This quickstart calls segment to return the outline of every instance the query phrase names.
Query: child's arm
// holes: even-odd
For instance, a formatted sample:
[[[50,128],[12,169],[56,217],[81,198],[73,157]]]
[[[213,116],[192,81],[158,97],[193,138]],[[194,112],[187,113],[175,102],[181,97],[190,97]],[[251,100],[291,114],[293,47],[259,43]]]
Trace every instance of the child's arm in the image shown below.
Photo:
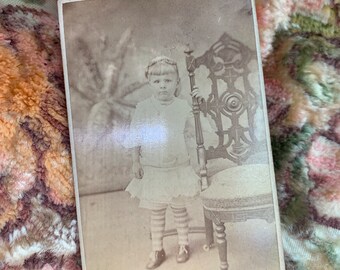
[[[203,117],[200,117],[202,132],[213,133],[214,131],[212,127],[207,118]],[[194,86],[192,93],[191,91],[191,96],[195,98],[197,98],[198,102],[200,103],[204,102],[204,99],[199,88],[196,86]],[[189,134],[191,134],[193,130],[194,133],[195,131],[195,123],[193,113],[187,120],[186,129],[190,129]]]
[[[133,172],[134,174],[137,179],[142,179],[143,177],[144,172],[140,162],[140,146],[138,146],[133,148],[132,159],[133,157],[133,168],[132,166]]]
[[[190,93],[192,97],[197,98],[198,102],[201,103],[205,100],[204,99],[200,90],[197,86],[194,86],[192,92]]]

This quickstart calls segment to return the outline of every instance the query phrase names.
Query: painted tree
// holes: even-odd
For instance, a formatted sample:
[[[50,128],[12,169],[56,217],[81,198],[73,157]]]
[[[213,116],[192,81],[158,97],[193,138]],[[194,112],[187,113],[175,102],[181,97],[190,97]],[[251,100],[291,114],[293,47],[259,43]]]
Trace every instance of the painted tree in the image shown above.
[[[145,85],[145,82],[135,82],[124,87],[120,87],[119,83],[122,69],[132,35],[132,31],[129,27],[121,36],[118,42],[115,46],[111,46],[108,41],[107,35],[102,35],[96,46],[90,46],[82,37],[78,37],[76,41],[78,52],[77,82],[71,84],[72,92],[76,92],[75,96],[78,100],[80,98],[85,105],[85,114],[81,115],[81,125],[85,126],[89,129],[103,129],[105,130],[122,121],[128,121],[132,112],[135,108],[135,104],[128,101],[125,98]]]
[[[75,50],[71,50],[78,55],[71,58],[76,61],[76,66],[72,64],[70,80],[72,109],[72,116],[75,129],[75,138],[77,146],[77,160],[80,191],[84,193],[105,191],[122,188],[128,179],[130,171],[129,164],[129,156],[127,150],[116,144],[122,134],[122,128],[127,126],[136,104],[125,98],[130,95],[135,95],[147,82],[138,82],[127,83],[123,77],[122,73],[132,36],[132,31],[129,27],[122,34],[114,47],[106,35],[102,34],[96,45],[91,44],[82,36],[75,38]],[[116,174],[123,176],[118,179],[114,178]],[[118,161],[117,154],[120,157]]]

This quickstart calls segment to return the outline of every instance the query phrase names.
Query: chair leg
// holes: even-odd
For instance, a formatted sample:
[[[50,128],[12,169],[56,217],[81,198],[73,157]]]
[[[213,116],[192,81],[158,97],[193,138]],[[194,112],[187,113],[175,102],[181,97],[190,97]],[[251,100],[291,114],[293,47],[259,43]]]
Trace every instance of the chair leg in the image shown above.
[[[227,242],[226,238],[225,229],[224,223],[218,223],[220,224],[216,224],[216,228],[215,228],[217,240],[217,244],[219,253],[220,261],[220,269],[222,270],[226,270],[228,269],[227,254]]]
[[[205,215],[204,217],[205,226],[206,236],[206,246],[203,248],[208,251],[214,242],[214,231],[213,224],[212,220],[208,219]]]

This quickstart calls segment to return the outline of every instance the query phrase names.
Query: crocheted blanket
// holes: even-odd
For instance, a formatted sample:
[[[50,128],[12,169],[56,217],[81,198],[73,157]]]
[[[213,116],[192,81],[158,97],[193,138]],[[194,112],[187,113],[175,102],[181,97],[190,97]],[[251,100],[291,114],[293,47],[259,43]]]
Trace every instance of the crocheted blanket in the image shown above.
[[[340,107],[339,103],[340,95],[340,0],[258,0],[256,4],[261,42],[268,110],[282,224],[286,269],[340,269]],[[1,9],[0,22],[0,234],[0,269],[81,269],[67,122],[57,19],[47,13],[25,7],[6,6]]]
[[[264,60],[264,74],[272,144],[282,226],[284,250],[286,255],[286,269],[340,269],[340,111],[340,24],[339,15],[340,1],[308,1],[262,1],[257,3],[258,21],[261,34],[262,55]]]
[[[71,167],[70,150],[64,89],[58,24],[55,18],[45,12],[32,9],[8,6],[1,9],[0,20],[0,180],[0,269],[80,269],[80,260],[73,184]]]

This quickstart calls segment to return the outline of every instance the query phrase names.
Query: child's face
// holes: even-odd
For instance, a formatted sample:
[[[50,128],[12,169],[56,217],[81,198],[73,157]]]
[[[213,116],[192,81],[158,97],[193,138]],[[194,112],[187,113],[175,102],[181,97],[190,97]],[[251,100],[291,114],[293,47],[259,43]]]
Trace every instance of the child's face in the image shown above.
[[[149,83],[152,88],[153,92],[153,95],[157,100],[162,101],[171,101],[175,97],[174,95],[177,87],[178,81],[177,74],[173,73],[167,73],[169,74],[156,75],[150,74],[149,77]]]

